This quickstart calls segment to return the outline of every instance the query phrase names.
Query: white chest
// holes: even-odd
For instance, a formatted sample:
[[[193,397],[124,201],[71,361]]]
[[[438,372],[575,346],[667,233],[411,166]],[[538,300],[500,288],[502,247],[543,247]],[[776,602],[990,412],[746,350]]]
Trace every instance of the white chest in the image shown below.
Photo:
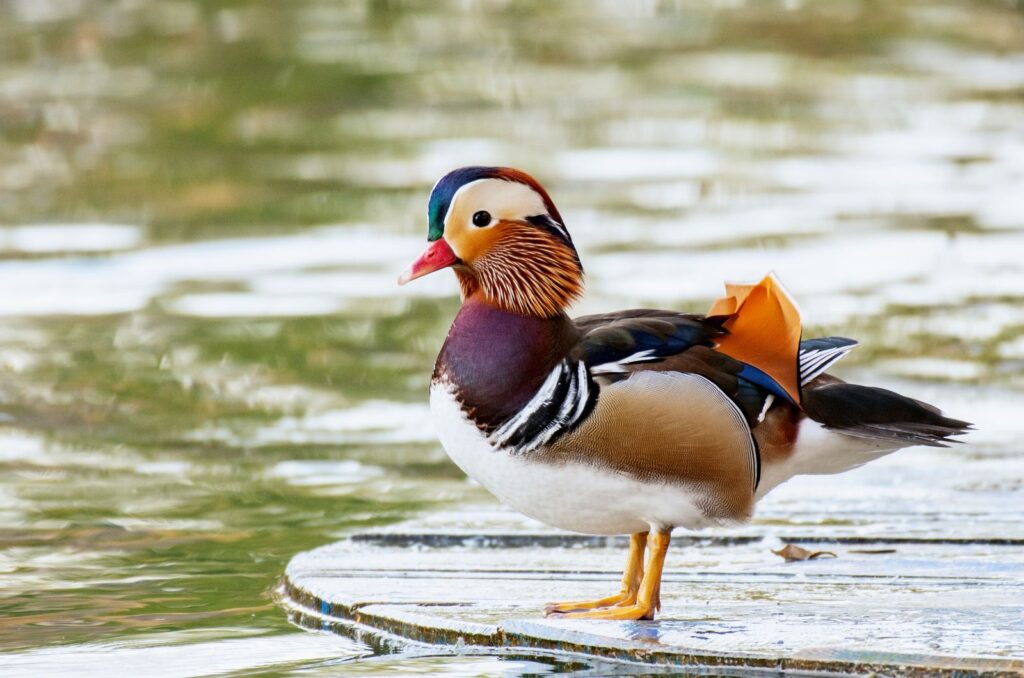
[[[686,527],[691,529],[708,525],[707,520],[684,488],[669,484],[644,482],[585,463],[553,464],[533,460],[530,454],[515,456],[495,448],[464,414],[450,389],[441,384],[431,388],[430,407],[439,439],[450,457],[466,474],[486,488],[501,501],[521,513],[555,527],[590,534],[628,534],[654,528]]]

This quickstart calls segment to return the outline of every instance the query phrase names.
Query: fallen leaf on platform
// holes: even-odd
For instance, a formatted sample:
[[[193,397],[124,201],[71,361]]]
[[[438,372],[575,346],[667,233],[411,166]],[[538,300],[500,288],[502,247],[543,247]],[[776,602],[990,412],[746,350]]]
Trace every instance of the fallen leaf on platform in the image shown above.
[[[813,552],[793,544],[788,544],[778,550],[772,550],[772,553],[781,557],[787,562],[811,560],[827,556],[834,558],[837,557],[835,553],[827,551],[813,551]]]

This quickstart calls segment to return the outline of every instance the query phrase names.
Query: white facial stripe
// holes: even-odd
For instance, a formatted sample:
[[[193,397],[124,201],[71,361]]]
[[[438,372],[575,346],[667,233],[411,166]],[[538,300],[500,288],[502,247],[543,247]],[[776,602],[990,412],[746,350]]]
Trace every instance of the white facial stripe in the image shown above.
[[[476,211],[485,210],[498,220],[519,220],[526,217],[547,214],[547,209],[541,196],[531,187],[519,182],[492,178],[486,178],[467,183],[458,189],[453,196],[445,217],[446,230],[453,215],[460,215],[468,220]]]

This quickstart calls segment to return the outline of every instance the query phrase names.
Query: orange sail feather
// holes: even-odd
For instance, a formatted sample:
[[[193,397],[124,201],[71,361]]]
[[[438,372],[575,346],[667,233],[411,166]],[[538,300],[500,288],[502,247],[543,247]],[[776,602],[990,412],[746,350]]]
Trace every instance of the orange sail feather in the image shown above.
[[[794,301],[773,275],[769,275],[756,284],[726,284],[726,296],[714,301],[708,316],[731,316],[723,325],[730,332],[719,340],[717,350],[763,371],[778,383],[796,403],[801,403],[799,376],[799,347],[801,336],[801,322],[799,312]]]

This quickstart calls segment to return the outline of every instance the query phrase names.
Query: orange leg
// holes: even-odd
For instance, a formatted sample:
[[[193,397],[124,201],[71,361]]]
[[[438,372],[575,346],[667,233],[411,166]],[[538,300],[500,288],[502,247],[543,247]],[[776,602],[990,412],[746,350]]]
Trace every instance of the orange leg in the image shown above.
[[[632,604],[581,611],[568,612],[563,615],[569,618],[577,618],[619,620],[653,619],[655,612],[660,606],[660,585],[664,563],[670,541],[670,533],[652,532],[648,538],[649,554],[645,571],[636,599]]]
[[[545,606],[545,615],[558,614],[580,610],[589,610],[620,605],[631,605],[635,603],[644,572],[643,560],[648,537],[647,531],[631,535],[629,555],[622,580],[622,587],[620,593],[596,600],[555,603],[551,603]]]

